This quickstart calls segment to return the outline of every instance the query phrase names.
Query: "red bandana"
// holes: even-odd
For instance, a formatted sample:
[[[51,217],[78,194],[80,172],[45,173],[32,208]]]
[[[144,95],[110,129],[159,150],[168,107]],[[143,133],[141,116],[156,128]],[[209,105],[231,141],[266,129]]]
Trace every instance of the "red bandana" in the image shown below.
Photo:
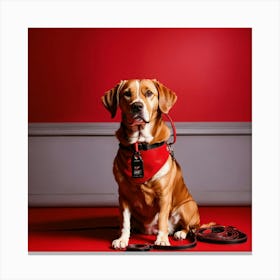
[[[147,181],[153,177],[160,169],[165,163],[167,161],[170,154],[168,146],[165,142],[163,145],[151,149],[145,150],[140,150],[140,155],[142,159],[143,163],[144,172],[143,177],[139,178],[132,178],[132,158],[134,153],[136,152],[131,149],[127,151],[120,154],[120,150],[124,151],[121,147],[118,152],[118,156],[122,158],[125,161],[122,161],[123,165],[124,165],[122,170],[127,177],[132,181],[137,184],[141,184]]]

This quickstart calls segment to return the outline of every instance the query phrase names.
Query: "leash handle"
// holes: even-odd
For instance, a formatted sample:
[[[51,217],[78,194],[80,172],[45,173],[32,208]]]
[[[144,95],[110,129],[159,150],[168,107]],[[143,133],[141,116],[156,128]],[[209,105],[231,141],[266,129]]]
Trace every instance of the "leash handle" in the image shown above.
[[[187,236],[188,242],[184,244],[178,245],[169,245],[169,246],[149,244],[130,244],[126,247],[126,251],[142,251],[159,250],[171,251],[178,250],[184,250],[192,248],[196,246],[197,245],[197,241],[195,233],[194,233],[191,231],[190,231]]]
[[[153,245],[147,244],[130,244],[126,247],[126,251],[150,251],[153,247]]]

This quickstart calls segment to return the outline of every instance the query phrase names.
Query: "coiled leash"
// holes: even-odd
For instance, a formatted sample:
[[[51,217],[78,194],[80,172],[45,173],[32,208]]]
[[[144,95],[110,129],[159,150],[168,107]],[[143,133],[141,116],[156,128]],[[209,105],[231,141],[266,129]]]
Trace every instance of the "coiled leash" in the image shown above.
[[[240,231],[235,227],[231,226],[226,226],[217,225],[207,228],[201,228],[197,230],[196,236],[197,240],[201,241],[202,242],[212,243],[225,244],[233,244],[242,243],[247,241],[247,235],[244,233]]]
[[[149,251],[153,249],[160,250],[166,250],[170,251],[175,250],[183,250],[192,248],[197,245],[197,240],[203,242],[221,244],[234,244],[243,243],[247,241],[247,235],[236,228],[237,227],[229,226],[215,225],[210,227],[200,228],[196,231],[188,231],[187,239],[191,242],[183,245],[175,246],[171,245],[171,246],[154,245],[146,244],[131,244],[127,246],[126,251]]]

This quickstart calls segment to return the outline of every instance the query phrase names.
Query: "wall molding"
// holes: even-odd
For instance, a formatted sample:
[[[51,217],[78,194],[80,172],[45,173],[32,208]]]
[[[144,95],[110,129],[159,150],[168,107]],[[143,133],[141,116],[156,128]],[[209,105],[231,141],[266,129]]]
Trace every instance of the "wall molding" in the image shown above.
[[[70,130],[63,130],[66,126],[54,124],[57,131],[46,130],[51,126],[37,125],[38,131],[29,131],[28,144],[28,194],[30,206],[106,206],[118,204],[117,186],[112,171],[113,160],[118,148],[118,140],[112,135],[119,125],[116,123],[103,125],[99,131],[97,124],[86,126],[88,130],[81,132],[80,125],[75,126],[66,125]],[[252,173],[252,138],[250,134],[250,126],[238,126],[231,124],[231,129],[221,126],[211,127],[211,135],[209,126],[204,127],[200,125],[193,128],[195,131],[190,130],[190,126],[185,127],[177,126],[178,134],[181,135],[174,146],[175,156],[181,166],[185,180],[193,196],[200,205],[251,205]]]
[[[77,122],[70,123],[29,123],[28,128],[28,135],[31,136],[113,136],[115,132],[119,127],[119,123],[115,122],[81,123],[75,123]],[[251,122],[175,122],[176,130],[178,136],[182,135],[252,135],[252,126]]]

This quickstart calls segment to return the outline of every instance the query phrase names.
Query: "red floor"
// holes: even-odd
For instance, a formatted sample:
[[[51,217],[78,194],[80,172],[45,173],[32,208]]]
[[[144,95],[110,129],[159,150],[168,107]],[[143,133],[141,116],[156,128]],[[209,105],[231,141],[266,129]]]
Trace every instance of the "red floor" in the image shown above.
[[[118,237],[118,209],[116,208],[29,208],[29,238],[28,240],[29,252],[119,252],[110,248],[111,241]],[[197,246],[185,251],[192,252],[222,252],[226,251],[231,252],[251,252],[252,248],[251,227],[251,207],[200,207],[201,222],[205,223],[213,221],[222,225],[232,225],[236,227],[241,231],[247,234],[248,238],[247,242],[240,244],[233,244],[229,245],[221,244],[211,244],[198,241]],[[130,239],[130,243],[153,243],[155,240],[155,236],[133,234]],[[170,241],[172,245],[179,245],[187,241],[173,241],[171,236]],[[154,250],[152,252],[164,252]]]

